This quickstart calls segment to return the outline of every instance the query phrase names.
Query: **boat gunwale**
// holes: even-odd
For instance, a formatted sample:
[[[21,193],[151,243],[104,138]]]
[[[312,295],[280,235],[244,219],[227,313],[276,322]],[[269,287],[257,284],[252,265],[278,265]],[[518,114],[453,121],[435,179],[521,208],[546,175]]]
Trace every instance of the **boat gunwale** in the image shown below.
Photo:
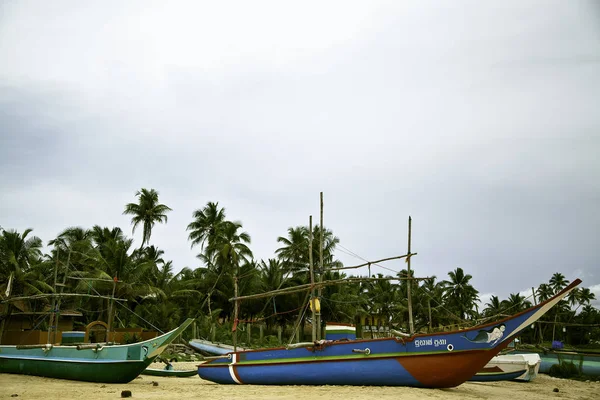
[[[109,364],[134,363],[145,363],[146,360],[133,360],[111,359],[96,359],[82,358],[78,359],[70,358],[53,357],[49,356],[44,357],[40,356],[14,355],[15,354],[0,354],[0,359],[23,360],[33,361],[56,362],[80,363],[83,364],[100,364],[105,363]]]
[[[488,349],[484,348],[476,349],[458,350],[451,352],[443,351],[435,352],[405,353],[407,352],[397,353],[386,353],[379,355],[372,354],[368,356],[358,354],[327,356],[296,358],[283,358],[266,360],[256,360],[229,362],[217,362],[220,360],[211,360],[205,363],[198,365],[198,368],[207,368],[228,367],[233,366],[237,367],[250,366],[267,366],[289,364],[323,363],[338,362],[363,361],[372,361],[386,359],[392,359],[408,357],[417,357],[438,356],[444,354],[450,355],[455,354],[475,353],[493,351],[493,348]]]

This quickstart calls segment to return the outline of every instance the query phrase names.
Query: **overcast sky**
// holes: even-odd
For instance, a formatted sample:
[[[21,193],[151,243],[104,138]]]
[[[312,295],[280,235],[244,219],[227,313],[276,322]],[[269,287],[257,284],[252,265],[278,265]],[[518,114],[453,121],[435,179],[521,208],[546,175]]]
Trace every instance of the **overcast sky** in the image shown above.
[[[600,296],[600,3],[594,1],[415,1],[363,2],[159,1],[7,1],[0,2],[0,227],[33,231],[46,242],[69,226],[120,226],[131,235],[130,218],[120,214],[141,187],[158,189],[161,202],[173,208],[167,225],[156,225],[151,240],[174,261],[175,269],[200,266],[185,232],[193,211],[214,200],[226,208],[228,218],[241,221],[252,238],[251,248],[257,260],[272,257],[288,227],[307,224],[310,213],[318,222],[320,190],[325,196],[325,225],[336,233],[344,248],[370,260],[406,253],[408,215],[413,216],[413,265],[417,276],[447,277],[447,272],[459,266],[469,273],[485,301],[492,292],[502,297],[537,286],[559,270],[571,280],[579,277]],[[348,266],[362,261],[340,251],[337,256]],[[385,265],[397,271],[405,266],[398,262]]]

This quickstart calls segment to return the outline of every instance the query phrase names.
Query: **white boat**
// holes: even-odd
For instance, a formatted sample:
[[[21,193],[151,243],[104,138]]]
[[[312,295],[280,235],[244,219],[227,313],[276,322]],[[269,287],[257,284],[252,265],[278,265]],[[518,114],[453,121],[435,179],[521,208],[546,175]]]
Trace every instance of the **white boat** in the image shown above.
[[[501,355],[493,357],[483,369],[470,379],[472,381],[493,381],[506,380],[531,381],[536,378],[540,368],[541,360],[540,355],[535,354],[521,354]]]

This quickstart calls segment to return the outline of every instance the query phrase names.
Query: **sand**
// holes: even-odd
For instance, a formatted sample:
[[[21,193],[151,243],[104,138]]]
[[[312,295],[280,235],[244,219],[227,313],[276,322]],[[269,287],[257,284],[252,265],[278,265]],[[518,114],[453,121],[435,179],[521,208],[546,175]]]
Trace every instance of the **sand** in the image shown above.
[[[195,398],[232,400],[232,398],[245,399],[334,399],[341,400],[374,398],[378,400],[383,399],[491,399],[514,400],[541,399],[600,399],[600,382],[584,382],[553,378],[542,374],[533,382],[523,383],[506,381],[485,383],[469,382],[452,389],[423,389],[400,387],[306,386],[264,386],[242,385],[220,385],[205,381],[197,376],[185,378],[142,376],[127,384],[101,384],[62,380],[20,375],[0,374],[0,399],[10,398],[16,394],[18,399],[120,399],[122,390],[131,390],[134,399],[182,399]],[[559,388],[559,393],[553,392],[553,388]],[[154,386],[152,382],[158,382],[158,386]]]

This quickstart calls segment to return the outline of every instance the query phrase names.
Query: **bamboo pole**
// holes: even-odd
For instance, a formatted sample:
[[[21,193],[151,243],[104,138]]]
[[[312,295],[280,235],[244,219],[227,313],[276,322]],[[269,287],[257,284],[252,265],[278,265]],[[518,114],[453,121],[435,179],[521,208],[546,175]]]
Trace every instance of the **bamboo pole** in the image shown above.
[[[7,304],[2,320],[0,323],[0,344],[2,344],[2,339],[4,332],[5,328],[5,324],[11,313],[11,305]],[[8,299],[9,300],[13,283],[13,273],[11,273],[7,284],[7,288],[5,293],[7,297],[7,301],[5,302],[9,303]]]
[[[318,272],[319,279],[319,283],[323,282],[324,267],[323,258],[323,245],[324,247],[323,238],[323,192],[320,192],[320,231],[319,258],[320,256],[319,265],[319,274]],[[317,332],[317,340],[320,340],[322,335],[321,322],[321,314],[320,307],[316,314]],[[318,290],[317,298],[320,300],[322,296],[322,287],[319,285]]]
[[[234,352],[238,351],[237,350],[237,335],[238,315],[239,299],[235,299],[234,308],[234,320],[232,340],[233,342]],[[234,279],[234,294],[235,298],[239,297],[238,296],[238,268],[236,265],[236,269]]]
[[[428,303],[428,307],[429,321],[429,333],[433,332],[432,325],[432,321],[431,304],[431,299],[429,298],[427,299]]]
[[[16,297],[2,301],[0,303],[8,303],[16,301],[25,300],[32,300],[51,297],[81,297],[94,298],[107,299],[111,299],[111,296],[92,295],[88,294],[70,293],[54,293],[52,294],[41,294],[29,296]],[[115,301],[123,302],[127,302],[127,299],[114,298]]]
[[[409,331],[412,336],[414,333],[414,328],[412,308],[412,300],[411,291],[412,281],[409,279],[407,289],[408,304],[409,322]],[[412,219],[409,215],[408,224],[408,250],[407,254],[411,254],[411,227]],[[411,271],[411,257],[407,257],[407,269],[409,278],[412,276]]]
[[[298,334],[298,340],[300,340],[300,336],[298,333],[298,331],[301,320],[305,310],[306,304],[306,303],[309,298],[310,293],[308,292],[307,292],[305,297],[302,303],[301,302],[302,306],[299,312],[298,317],[294,326],[294,329],[290,338],[289,341],[288,345],[291,344],[294,339],[294,337]]]
[[[62,299],[62,296],[65,285],[68,268],[70,263],[71,251],[69,251],[66,266],[63,277],[62,283],[60,286],[60,293],[58,293],[58,300],[56,304],[56,308],[54,311],[55,315],[54,320],[54,326],[51,344],[56,342],[56,335],[58,328],[59,312]]]
[[[282,289],[251,295],[230,298],[229,301],[239,301],[262,298],[272,296],[283,295],[305,291],[310,291],[312,284],[305,284],[294,287]],[[430,279],[433,277],[413,278],[415,277],[407,278],[396,277],[374,278],[365,278],[358,277],[354,278],[349,278],[325,281],[321,283],[315,283],[315,286],[324,287],[334,285],[355,282],[387,280],[412,280],[417,281]]]
[[[116,288],[117,278],[116,276],[114,279],[113,277],[113,287],[111,297],[109,304],[109,308],[107,326],[107,336],[106,340],[110,342],[110,335],[113,323],[113,319],[114,297]]]
[[[314,342],[316,339],[316,323],[315,298],[314,279],[313,256],[313,248],[312,243],[313,243],[312,220],[312,214],[309,218],[309,266],[310,270],[311,294],[310,300],[311,304],[312,330],[312,341]]]
[[[352,269],[362,268],[360,267],[368,266],[370,269],[371,264],[375,264],[387,261],[406,258],[409,258],[418,254],[419,253],[411,253],[403,255],[392,257],[385,258],[378,260],[373,261],[369,261],[359,265],[347,267],[333,268],[328,269],[331,271],[343,270]]]
[[[369,268],[369,276],[370,274],[370,270],[371,264],[375,264],[387,261],[405,258],[411,257],[419,254],[417,253],[410,253],[412,254],[408,254],[400,256],[391,257],[373,261],[368,261],[362,264],[354,266],[346,267],[332,268],[328,268],[329,271],[337,271],[342,270],[355,269],[360,268],[366,266]],[[310,270],[306,269],[304,270],[298,270],[295,272],[307,272]]]
[[[51,333],[53,329],[53,326],[56,309],[56,297],[52,297],[52,305],[48,330],[47,341],[47,343],[51,343]],[[56,263],[54,273],[53,287],[54,293],[56,293],[57,283],[57,276],[59,260],[59,248],[57,248],[56,259]]]

